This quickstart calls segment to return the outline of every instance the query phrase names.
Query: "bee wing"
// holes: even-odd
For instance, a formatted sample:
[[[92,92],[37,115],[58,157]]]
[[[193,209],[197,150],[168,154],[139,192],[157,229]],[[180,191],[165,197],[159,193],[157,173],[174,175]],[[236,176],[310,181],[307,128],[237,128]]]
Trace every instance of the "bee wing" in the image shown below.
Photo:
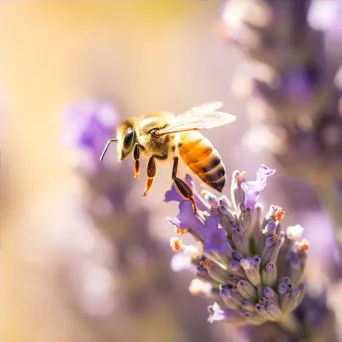
[[[215,102],[211,102],[202,104],[198,106],[192,108],[183,113],[178,115],[177,118],[191,117],[195,114],[203,114],[215,111],[223,106],[223,104],[221,101],[217,101]]]
[[[222,102],[214,102],[210,103],[207,103],[189,110],[176,117],[176,121],[168,126],[160,130],[155,134],[162,135],[181,132],[194,130],[198,130],[209,129],[225,125],[235,121],[236,117],[234,115],[214,110],[222,106]]]

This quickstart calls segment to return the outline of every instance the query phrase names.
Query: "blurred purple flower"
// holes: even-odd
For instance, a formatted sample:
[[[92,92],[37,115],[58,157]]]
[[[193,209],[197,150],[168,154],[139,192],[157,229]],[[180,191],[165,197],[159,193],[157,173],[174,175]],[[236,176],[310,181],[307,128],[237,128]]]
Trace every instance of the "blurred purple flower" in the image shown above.
[[[101,102],[89,99],[82,102],[73,104],[66,109],[64,114],[64,118],[67,128],[62,137],[63,142],[68,146],[74,148],[78,148],[88,153],[92,160],[91,160],[98,168],[100,165],[99,158],[108,139],[112,138],[115,133],[115,128],[119,121],[119,117],[117,112],[113,105],[107,102]]]

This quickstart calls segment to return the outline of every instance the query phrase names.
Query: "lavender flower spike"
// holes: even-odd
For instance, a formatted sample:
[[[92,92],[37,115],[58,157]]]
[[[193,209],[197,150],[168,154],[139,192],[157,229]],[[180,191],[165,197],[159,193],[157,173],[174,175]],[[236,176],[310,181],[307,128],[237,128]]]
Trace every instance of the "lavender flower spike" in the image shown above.
[[[193,215],[192,206],[189,201],[180,201],[179,213],[175,219],[170,219],[171,223],[176,226],[179,234],[190,233],[197,241],[196,247],[184,246],[180,238],[172,239],[173,250],[179,253],[172,263],[174,270],[190,269],[195,271],[197,279],[201,281],[202,287],[192,288],[191,293],[213,298],[217,302],[209,308],[210,316],[208,320],[210,323],[222,320],[242,324],[251,324],[258,325],[268,321],[283,321],[298,307],[305,293],[302,278],[305,266],[308,244],[306,240],[299,241],[303,228],[298,225],[281,231],[281,223],[285,213],[280,207],[273,205],[263,216],[261,207],[257,206],[258,210],[254,210],[256,200],[266,186],[266,179],[276,172],[262,164],[257,173],[256,181],[245,181],[245,172],[233,172],[231,191],[231,200],[216,198],[213,194],[205,195],[203,201],[209,201],[201,208],[208,208],[211,202],[211,209],[199,209],[197,215]],[[243,198],[242,189],[245,194],[245,204]],[[202,286],[205,282],[209,286]]]
[[[267,184],[266,179],[267,181],[267,178],[275,173],[275,170],[270,169],[270,168],[265,165],[261,165],[258,170],[257,173],[257,177],[256,181],[243,182],[241,185],[242,190],[243,190],[245,195],[245,199],[244,203],[247,209],[248,208],[254,209],[257,200],[260,195],[265,188]]]

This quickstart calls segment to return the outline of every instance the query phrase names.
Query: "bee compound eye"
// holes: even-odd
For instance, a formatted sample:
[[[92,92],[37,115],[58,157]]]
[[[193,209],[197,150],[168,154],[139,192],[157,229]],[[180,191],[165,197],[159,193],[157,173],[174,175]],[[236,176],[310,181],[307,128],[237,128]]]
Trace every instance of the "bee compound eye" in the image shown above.
[[[134,132],[130,127],[126,132],[123,139],[123,149],[125,150],[129,150],[133,147],[134,137]]]

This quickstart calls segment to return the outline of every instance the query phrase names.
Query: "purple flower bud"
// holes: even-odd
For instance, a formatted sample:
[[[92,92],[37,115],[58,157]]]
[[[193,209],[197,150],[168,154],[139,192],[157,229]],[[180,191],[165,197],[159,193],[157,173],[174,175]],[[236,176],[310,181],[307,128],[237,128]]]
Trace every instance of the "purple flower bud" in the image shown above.
[[[246,299],[252,299],[256,298],[257,292],[256,294],[256,290],[250,283],[250,282],[244,280],[240,280],[237,284],[237,287],[238,291],[243,298]]]
[[[232,252],[232,258],[238,261],[241,261],[239,260],[243,259],[242,255],[237,251],[236,250]]]
[[[253,312],[255,308],[254,309],[255,304],[251,300],[245,299],[242,303],[242,308],[243,310]]]
[[[275,264],[271,262],[266,265],[262,272],[262,279],[263,285],[268,286],[272,286],[275,284],[277,277],[277,269]]]
[[[275,298],[276,295],[273,289],[269,287],[265,287],[264,290],[264,294],[266,298]]]

